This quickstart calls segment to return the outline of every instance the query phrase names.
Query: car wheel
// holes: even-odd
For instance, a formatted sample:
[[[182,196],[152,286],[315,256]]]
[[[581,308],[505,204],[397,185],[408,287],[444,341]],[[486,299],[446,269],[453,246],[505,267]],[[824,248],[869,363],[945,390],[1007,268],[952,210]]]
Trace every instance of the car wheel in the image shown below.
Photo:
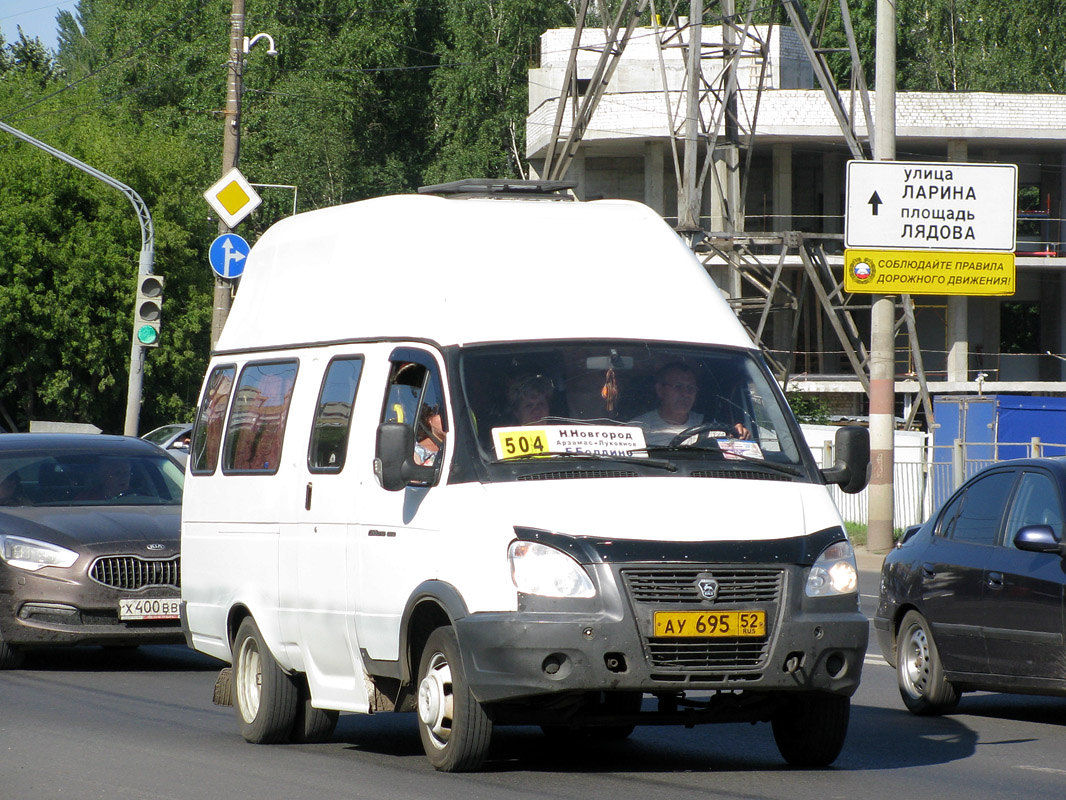
[[[329,740],[336,726],[339,716],[338,711],[315,708],[311,704],[310,692],[306,680],[301,680],[299,695],[300,700],[293,729],[292,741],[299,743],[320,743]]]
[[[257,626],[251,617],[246,617],[239,627],[234,644],[233,691],[234,703],[242,736],[249,742],[261,744],[277,743],[287,741],[292,733],[299,705],[299,695],[295,679],[284,673],[269,651]]]
[[[476,770],[484,761],[489,748],[492,732],[492,724],[478,701],[473,697],[467,685],[456,635],[452,627],[439,627],[430,634],[420,660],[417,705],[420,735],[427,757],[436,769],[445,772],[459,772]]]
[[[790,765],[802,767],[825,767],[834,762],[843,748],[850,716],[850,697],[827,694],[808,694],[790,700],[785,707],[774,714],[771,721],[774,738],[781,755]]]
[[[945,678],[942,663],[928,623],[922,615],[915,611],[910,611],[904,616],[896,642],[896,667],[899,689],[903,702],[912,713],[919,715],[933,715],[951,712],[958,705],[959,694]]]
[[[16,669],[20,667],[24,660],[24,652],[17,648],[4,642],[0,637],[0,669]]]

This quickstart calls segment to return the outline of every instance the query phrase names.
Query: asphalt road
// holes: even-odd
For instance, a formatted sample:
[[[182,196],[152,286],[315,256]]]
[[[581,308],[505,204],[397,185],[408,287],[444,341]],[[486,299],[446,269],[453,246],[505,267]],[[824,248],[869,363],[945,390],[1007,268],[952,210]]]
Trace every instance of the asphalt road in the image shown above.
[[[498,728],[490,760],[481,774],[437,774],[424,758],[412,714],[343,715],[331,741],[320,745],[253,746],[239,738],[232,709],[212,706],[210,696],[219,664],[182,647],[148,647],[135,651],[106,651],[94,648],[30,656],[25,669],[0,673],[0,798],[178,800],[332,798],[496,800],[554,799],[668,800],[679,798],[886,799],[933,797],[942,800],[1027,796],[1053,798],[1066,795],[1066,699],[1021,697],[990,694],[966,695],[954,716],[930,719],[911,716],[899,701],[894,674],[874,647],[867,658],[862,685],[853,701],[851,725],[844,752],[830,769],[806,771],[787,768],[778,754],[768,725],[639,728],[627,742],[573,748],[556,745],[534,728]],[[873,571],[861,573],[864,610],[871,614],[878,580]]]

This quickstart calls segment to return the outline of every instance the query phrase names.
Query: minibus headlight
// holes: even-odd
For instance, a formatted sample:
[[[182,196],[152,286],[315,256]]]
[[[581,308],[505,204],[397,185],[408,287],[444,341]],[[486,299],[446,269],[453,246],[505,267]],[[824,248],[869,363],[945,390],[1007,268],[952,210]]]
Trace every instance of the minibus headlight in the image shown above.
[[[822,597],[857,592],[857,568],[853,549],[849,541],[841,541],[827,547],[812,566],[805,587],[805,592],[808,597]]]
[[[54,544],[10,535],[0,535],[0,558],[11,566],[30,571],[36,571],[48,566],[67,568],[74,564],[78,557],[77,553]]]
[[[595,596],[596,590],[588,574],[576,560],[559,550],[536,542],[517,540],[511,543],[508,549],[508,559],[510,564],[512,580],[519,592],[547,597],[588,598]]]

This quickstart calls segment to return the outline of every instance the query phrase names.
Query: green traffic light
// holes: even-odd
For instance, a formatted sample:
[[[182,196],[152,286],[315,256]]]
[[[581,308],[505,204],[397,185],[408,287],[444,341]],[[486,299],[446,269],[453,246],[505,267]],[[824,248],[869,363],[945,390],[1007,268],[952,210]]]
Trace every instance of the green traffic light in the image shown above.
[[[137,331],[137,338],[139,343],[143,345],[151,345],[157,343],[159,336],[159,331],[154,327],[150,325],[143,325]]]

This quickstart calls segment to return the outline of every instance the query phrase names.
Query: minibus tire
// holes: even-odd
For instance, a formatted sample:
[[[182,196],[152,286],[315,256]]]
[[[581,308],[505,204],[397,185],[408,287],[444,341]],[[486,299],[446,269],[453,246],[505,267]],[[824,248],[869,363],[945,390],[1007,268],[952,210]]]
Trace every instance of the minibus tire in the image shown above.
[[[472,695],[467,684],[456,634],[452,626],[437,627],[428,638],[420,660],[416,701],[420,737],[428,759],[437,770],[447,772],[463,772],[476,770],[482,765],[488,753],[493,726],[480,704]]]
[[[255,622],[251,617],[246,617],[239,626],[233,649],[233,702],[241,734],[246,741],[258,744],[269,744],[289,741],[296,720],[300,697],[296,681],[284,672],[269,651]]]
[[[327,741],[331,738],[340,714],[335,710],[318,709],[312,706],[309,689],[306,678],[300,680],[299,691],[300,701],[292,734],[292,741],[298,743],[319,743]]]
[[[835,761],[843,747],[847,731],[850,713],[850,697],[839,695],[810,693],[792,699],[772,717],[771,723],[774,737],[780,753],[789,765],[801,767],[825,767]]]
[[[4,642],[0,636],[0,669],[16,669],[21,666],[24,660],[24,655],[23,651]]]

